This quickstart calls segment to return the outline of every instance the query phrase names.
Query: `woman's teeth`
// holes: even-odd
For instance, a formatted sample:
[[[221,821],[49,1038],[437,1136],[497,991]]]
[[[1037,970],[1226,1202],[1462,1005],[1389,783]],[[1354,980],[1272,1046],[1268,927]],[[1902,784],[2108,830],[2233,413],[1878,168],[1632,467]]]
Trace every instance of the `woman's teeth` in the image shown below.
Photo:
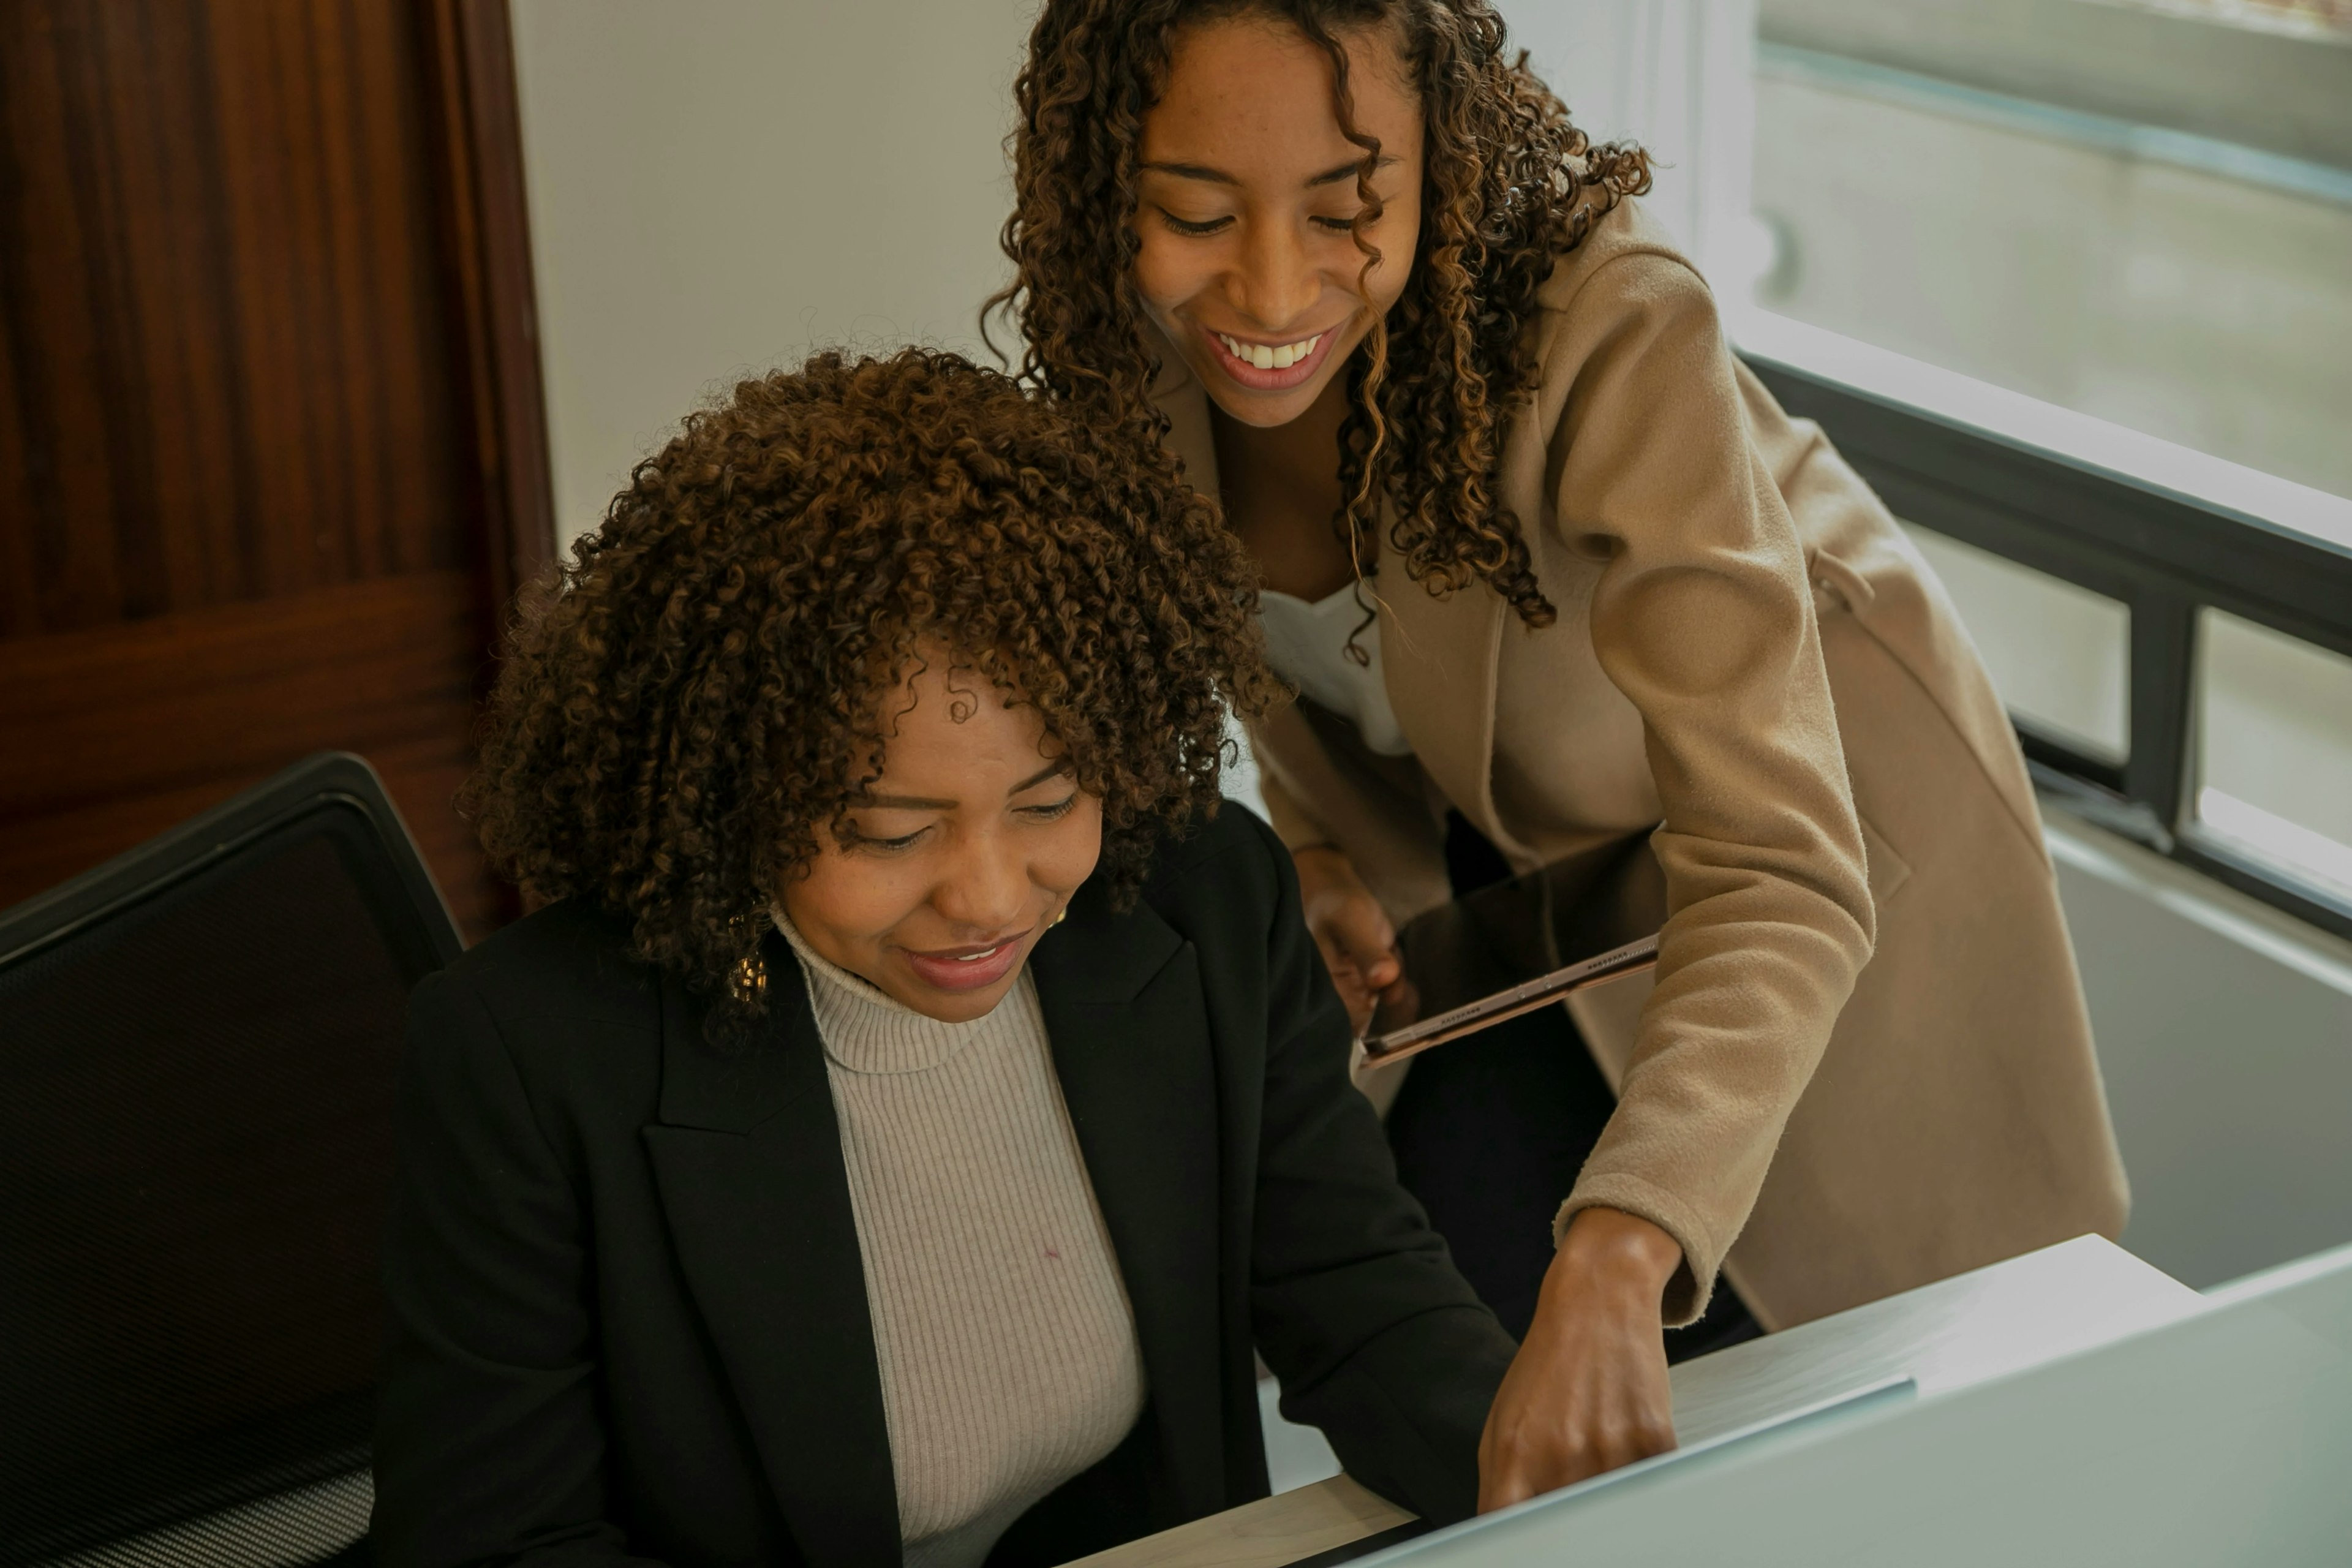
[[[1000,943],[995,946],[977,952],[951,957],[950,962],[961,963],[970,963],[978,962],[983,959],[992,958],[1002,952],[1007,943]]]
[[[1309,356],[1319,342],[1320,333],[1303,341],[1276,347],[1245,343],[1226,334],[1217,333],[1219,340],[1235,358],[1262,370],[1276,370],[1288,368]]]

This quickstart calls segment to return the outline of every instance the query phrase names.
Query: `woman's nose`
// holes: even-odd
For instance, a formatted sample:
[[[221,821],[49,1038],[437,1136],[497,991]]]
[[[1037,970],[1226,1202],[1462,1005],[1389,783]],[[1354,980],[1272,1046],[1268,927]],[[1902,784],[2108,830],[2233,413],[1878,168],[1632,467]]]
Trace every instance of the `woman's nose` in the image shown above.
[[[969,928],[976,938],[999,935],[1022,922],[1030,882],[1026,859],[1015,844],[1003,836],[989,835],[967,843],[933,892],[931,901],[938,912],[951,921]]]
[[[1268,332],[1276,333],[1299,324],[1320,295],[1319,274],[1305,245],[1286,224],[1254,224],[1244,245],[1237,280],[1242,297],[1237,302],[1247,316]]]

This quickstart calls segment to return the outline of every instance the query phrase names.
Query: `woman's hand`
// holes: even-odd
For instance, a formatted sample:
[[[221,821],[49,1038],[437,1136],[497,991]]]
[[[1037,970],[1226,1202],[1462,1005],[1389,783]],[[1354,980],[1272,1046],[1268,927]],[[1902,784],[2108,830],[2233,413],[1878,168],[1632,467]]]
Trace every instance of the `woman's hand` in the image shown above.
[[[1533,1323],[1497,1394],[1481,1438],[1479,1511],[1489,1511],[1675,1447],[1660,1310],[1661,1297],[1683,1257],[1672,1237],[1649,1220],[1598,1206],[1576,1214],[1544,1279]]]
[[[1416,994],[1404,974],[1393,927],[1345,855],[1334,847],[1320,845],[1293,852],[1301,887],[1304,917],[1359,1037],[1365,1034],[1377,1005],[1388,1005],[1399,1024],[1411,1021]]]

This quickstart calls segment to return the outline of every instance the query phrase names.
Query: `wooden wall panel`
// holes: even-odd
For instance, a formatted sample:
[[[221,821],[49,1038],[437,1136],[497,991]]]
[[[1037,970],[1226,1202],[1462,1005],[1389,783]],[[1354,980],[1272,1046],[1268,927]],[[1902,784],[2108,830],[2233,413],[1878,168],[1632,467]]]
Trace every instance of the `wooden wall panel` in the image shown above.
[[[509,20],[505,0],[427,0],[442,181],[443,251],[466,325],[464,405],[476,468],[480,580],[495,618],[520,587],[550,564],[554,552],[551,486],[521,142]]]
[[[120,626],[0,643],[0,734],[37,737],[33,743],[0,751],[0,821],[41,826],[0,838],[0,906],[59,881],[316,750],[351,750],[369,758],[382,774],[462,923],[477,932],[496,921],[497,896],[451,804],[469,763],[469,723],[478,670],[474,587],[467,574],[449,570],[381,578],[238,605],[185,611]]]
[[[0,84],[14,164],[0,185],[0,239],[10,263],[1,296],[24,444],[5,484],[32,510],[32,547],[0,637],[62,630],[461,563],[449,510],[460,479],[452,410],[449,306],[439,279],[420,43],[406,6],[377,3],[17,0],[0,46]]]
[[[504,0],[0,0],[0,906],[32,894],[323,745],[358,750],[383,771],[446,889],[477,933],[509,909],[449,808],[500,606],[552,548]]]

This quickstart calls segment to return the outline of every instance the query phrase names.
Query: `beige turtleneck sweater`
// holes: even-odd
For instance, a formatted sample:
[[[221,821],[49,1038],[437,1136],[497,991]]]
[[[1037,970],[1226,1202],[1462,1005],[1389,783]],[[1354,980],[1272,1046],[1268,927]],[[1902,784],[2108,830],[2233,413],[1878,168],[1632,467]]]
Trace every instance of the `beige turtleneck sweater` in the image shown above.
[[[1053,1066],[1034,983],[1027,969],[995,1010],[971,1024],[945,1024],[915,1012],[815,953],[780,912],[776,921],[801,961],[825,1058],[861,1252],[897,1488],[907,1568],[977,1568],[1009,1523],[1055,1488],[1107,1456],[1129,1431],[1143,1405],[1146,1383],[1131,1310]]]

